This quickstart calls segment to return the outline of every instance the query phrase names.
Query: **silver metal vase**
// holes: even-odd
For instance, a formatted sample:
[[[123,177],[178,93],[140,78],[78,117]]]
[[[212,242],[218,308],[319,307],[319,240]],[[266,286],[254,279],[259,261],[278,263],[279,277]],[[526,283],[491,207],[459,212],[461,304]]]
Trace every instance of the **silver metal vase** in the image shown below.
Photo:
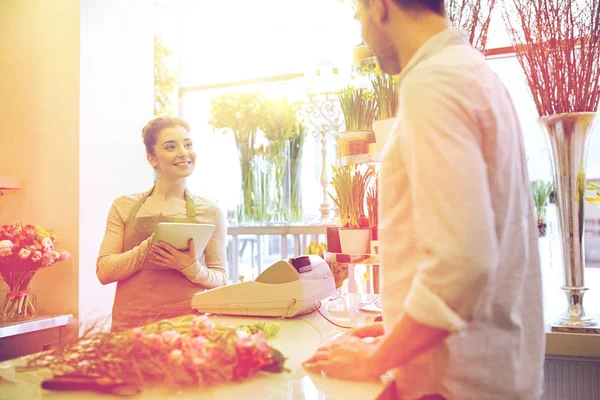
[[[554,190],[557,208],[559,230],[561,238],[565,282],[561,289],[565,291],[568,301],[567,309],[559,318],[557,325],[572,328],[582,328],[595,326],[596,322],[590,317],[585,314],[583,306],[583,296],[588,289],[584,283],[584,250],[583,246],[584,224],[584,199],[586,187],[586,166],[588,145],[596,120],[596,113],[590,112],[568,113],[542,117],[539,122],[545,134],[551,155],[554,181]]]

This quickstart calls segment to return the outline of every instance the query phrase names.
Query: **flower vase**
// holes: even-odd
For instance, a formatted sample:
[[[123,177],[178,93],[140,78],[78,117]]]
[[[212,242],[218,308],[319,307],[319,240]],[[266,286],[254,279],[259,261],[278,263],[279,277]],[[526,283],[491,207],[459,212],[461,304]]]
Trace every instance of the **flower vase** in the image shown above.
[[[586,184],[586,166],[588,146],[598,114],[591,112],[580,113],[567,113],[541,117],[539,121],[546,138],[551,156],[557,211],[558,225],[561,240],[562,256],[562,263],[564,270],[564,283],[561,289],[565,292],[567,299],[567,305],[564,311],[556,325],[573,328],[584,328],[597,325],[592,317],[585,315],[583,304],[583,297],[588,288],[585,284],[583,243],[585,214],[584,200]]]
[[[266,208],[268,204],[268,194],[265,188],[265,182],[268,182],[268,172],[264,152],[255,150],[252,140],[250,143],[237,143],[240,166],[241,178],[240,201],[237,212],[237,221],[239,225],[244,226],[262,224],[268,217],[268,213]]]
[[[290,217],[290,144],[288,140],[272,141],[268,149],[268,160],[270,164],[270,172],[273,177],[266,182],[268,187],[270,196],[269,195],[270,204],[269,221],[264,221],[274,225],[289,224]]]
[[[2,308],[0,317],[4,320],[23,320],[33,318],[37,307],[37,300],[36,293],[29,289],[25,290],[6,290],[2,292]]]
[[[299,223],[303,222],[302,193],[302,165],[301,158],[290,158],[290,222]]]

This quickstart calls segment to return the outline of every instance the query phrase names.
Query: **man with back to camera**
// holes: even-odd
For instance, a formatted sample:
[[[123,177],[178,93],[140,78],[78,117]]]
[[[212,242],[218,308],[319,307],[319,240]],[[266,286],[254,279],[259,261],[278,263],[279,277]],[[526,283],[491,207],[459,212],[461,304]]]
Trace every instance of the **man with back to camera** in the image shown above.
[[[389,74],[400,74],[399,108],[394,127],[383,150],[380,174],[379,232],[382,281],[383,324],[366,325],[322,347],[303,365],[307,370],[331,377],[356,380],[377,379],[388,370],[394,371],[399,396],[403,399],[540,399],[542,394],[544,348],[541,282],[537,235],[520,125],[508,92],[487,64],[484,56],[472,47],[464,33],[450,28],[445,13],[443,0],[358,0],[356,18],[361,22],[363,39],[375,54],[382,70]],[[371,341],[361,340],[367,337],[376,337]]]

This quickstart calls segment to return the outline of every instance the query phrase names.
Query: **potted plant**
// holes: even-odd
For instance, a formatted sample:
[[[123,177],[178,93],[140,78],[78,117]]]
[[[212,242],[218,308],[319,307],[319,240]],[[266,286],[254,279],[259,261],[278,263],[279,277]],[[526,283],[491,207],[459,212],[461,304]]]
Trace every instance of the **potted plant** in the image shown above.
[[[263,93],[256,92],[230,92],[211,98],[212,118],[208,123],[216,129],[225,129],[224,133],[229,130],[233,132],[239,156],[241,176],[241,203],[238,209],[238,221],[242,223],[263,222],[263,217],[259,211],[261,207],[254,193],[255,183],[254,171],[257,167],[256,146],[257,133],[265,117]]]
[[[334,193],[329,194],[338,210],[340,218],[339,225],[339,233],[341,248],[342,252],[348,254],[369,254],[370,235],[371,231],[368,220],[365,213],[365,194],[368,186],[374,174],[372,168],[362,168],[361,166],[351,165],[353,166],[333,167],[333,174],[331,183]]]
[[[339,148],[340,156],[342,157],[350,155],[368,153],[368,144],[375,141],[373,130],[373,123],[377,110],[377,104],[375,99],[375,95],[372,91],[365,89],[357,89],[351,85],[338,92],[338,97],[343,116],[345,127],[345,131],[340,134]]]
[[[547,181],[538,180],[531,182],[531,187],[534,206],[537,218],[538,230],[538,237],[545,237],[547,229],[546,214],[546,209],[549,197],[552,191],[552,183]]]
[[[399,97],[398,88],[398,75],[391,76],[382,72],[378,65],[376,65],[372,74],[371,80],[378,110],[375,122],[373,124],[373,128],[375,135],[375,142],[371,146],[370,152],[375,153],[380,153],[393,126],[394,120],[397,113]]]

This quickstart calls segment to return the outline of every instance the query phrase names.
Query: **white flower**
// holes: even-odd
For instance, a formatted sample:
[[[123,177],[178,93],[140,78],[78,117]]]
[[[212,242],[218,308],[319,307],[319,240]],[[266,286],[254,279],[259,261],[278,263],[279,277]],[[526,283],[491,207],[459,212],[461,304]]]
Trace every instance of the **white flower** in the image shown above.
[[[24,248],[22,248],[19,253],[19,258],[24,259],[22,260],[29,258],[29,257],[31,254],[31,250]]]

